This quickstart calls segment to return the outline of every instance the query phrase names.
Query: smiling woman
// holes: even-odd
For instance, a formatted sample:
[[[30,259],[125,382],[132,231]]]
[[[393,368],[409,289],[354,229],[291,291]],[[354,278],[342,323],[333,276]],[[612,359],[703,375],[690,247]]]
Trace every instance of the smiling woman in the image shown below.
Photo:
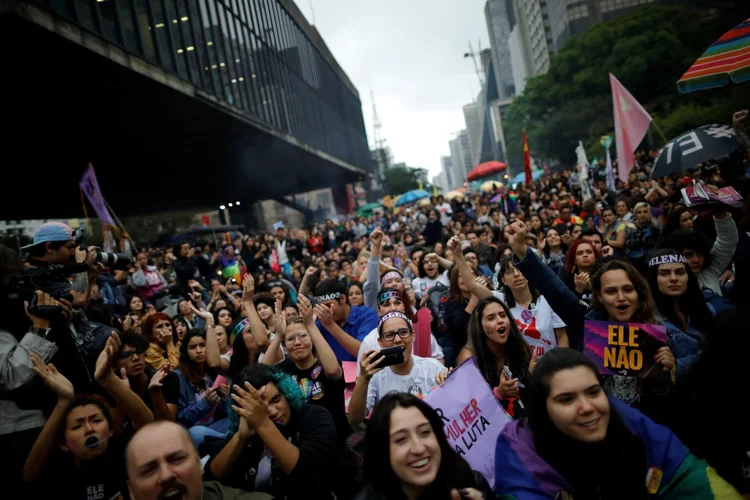
[[[610,498],[644,499],[648,498],[689,499],[739,498],[738,494],[703,461],[692,455],[670,430],[653,422],[638,411],[608,397],[599,381],[597,368],[587,356],[571,349],[557,348],[548,352],[538,363],[530,380],[528,418],[511,422],[502,430],[496,445],[495,489],[500,499]]]
[[[367,431],[365,457],[365,474],[368,479],[368,486],[356,496],[356,500],[402,499],[427,498],[449,498],[458,494],[460,498],[471,499],[491,498],[491,491],[485,478],[480,474],[471,470],[467,462],[455,452],[448,442],[443,430],[442,421],[436,412],[419,398],[405,393],[393,393],[384,397],[374,408]]]

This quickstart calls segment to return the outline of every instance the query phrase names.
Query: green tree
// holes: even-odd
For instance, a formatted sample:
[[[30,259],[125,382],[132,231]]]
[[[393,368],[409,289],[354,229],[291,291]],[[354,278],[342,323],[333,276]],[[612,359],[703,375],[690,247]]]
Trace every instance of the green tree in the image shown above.
[[[384,174],[384,186],[386,193],[394,195],[401,194],[410,190],[418,189],[420,180],[421,180],[425,190],[431,189],[431,185],[427,182],[428,170],[421,168],[395,166],[386,170]]]
[[[614,74],[618,79],[649,112],[668,139],[684,131],[713,121],[730,122],[733,110],[740,109],[747,101],[748,87],[735,86],[687,94],[678,93],[675,83],[693,62],[722,34],[738,23],[742,16],[737,17],[727,25],[727,11],[688,10],[682,7],[651,5],[590,29],[581,36],[571,38],[558,53],[551,58],[549,72],[529,79],[522,95],[515,98],[506,111],[504,127],[509,159],[515,167],[523,164],[523,156],[521,132],[526,129],[532,156],[546,162],[568,165],[575,161],[574,148],[581,139],[589,152],[603,153],[599,140],[602,135],[614,135],[614,126],[609,74]],[[655,134],[653,147],[662,147],[663,141]]]

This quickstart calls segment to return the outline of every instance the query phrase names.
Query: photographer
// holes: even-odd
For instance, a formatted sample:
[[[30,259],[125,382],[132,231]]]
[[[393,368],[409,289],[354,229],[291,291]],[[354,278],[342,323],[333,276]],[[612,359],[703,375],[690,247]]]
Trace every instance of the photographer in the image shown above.
[[[28,318],[31,322],[31,328],[27,328],[20,340],[11,332],[0,328],[0,449],[5,450],[0,456],[0,481],[7,486],[10,481],[12,491],[14,485],[21,482],[22,464],[45,421],[44,415],[39,407],[28,408],[19,406],[19,398],[23,396],[21,388],[30,386],[34,378],[31,359],[31,353],[38,355],[45,363],[50,361],[59,348],[47,337],[50,330],[50,320],[28,314]],[[12,305],[7,298],[10,281],[22,270],[22,260],[16,252],[0,244],[0,292],[2,309],[5,316]],[[69,317],[71,313],[71,304],[65,300],[59,301],[37,290],[36,295],[39,306],[60,307],[64,315]]]

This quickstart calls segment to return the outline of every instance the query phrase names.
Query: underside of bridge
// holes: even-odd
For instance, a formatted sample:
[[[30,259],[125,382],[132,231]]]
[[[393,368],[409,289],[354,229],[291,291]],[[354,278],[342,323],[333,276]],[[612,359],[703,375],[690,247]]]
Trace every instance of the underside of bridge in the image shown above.
[[[0,14],[0,63],[3,67],[0,89],[2,97],[0,155],[5,187],[0,203],[0,217],[4,220],[83,216],[78,183],[89,161],[94,165],[103,195],[119,215],[130,215],[175,210],[216,208],[219,204],[236,199],[246,203],[352,182],[365,178],[365,172],[335,159],[253,121],[201,93],[181,91],[156,80],[13,13]]]

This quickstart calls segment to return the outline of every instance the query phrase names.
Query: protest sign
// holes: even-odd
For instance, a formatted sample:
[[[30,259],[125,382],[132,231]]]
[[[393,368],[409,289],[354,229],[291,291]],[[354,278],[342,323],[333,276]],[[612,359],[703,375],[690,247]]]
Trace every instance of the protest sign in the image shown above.
[[[444,385],[436,388],[425,397],[425,401],[436,410],[443,422],[443,429],[450,445],[468,462],[472,469],[484,475],[490,485],[494,485],[495,458],[494,454],[496,440],[503,427],[511,421],[495,397],[490,387],[482,376],[476,365],[474,358],[470,358],[457,367],[455,371],[448,377]]]
[[[655,367],[654,357],[658,349],[666,345],[666,327],[660,325],[586,320],[584,326],[584,353],[592,359],[597,365],[601,374],[607,375],[640,376],[645,376]]]

